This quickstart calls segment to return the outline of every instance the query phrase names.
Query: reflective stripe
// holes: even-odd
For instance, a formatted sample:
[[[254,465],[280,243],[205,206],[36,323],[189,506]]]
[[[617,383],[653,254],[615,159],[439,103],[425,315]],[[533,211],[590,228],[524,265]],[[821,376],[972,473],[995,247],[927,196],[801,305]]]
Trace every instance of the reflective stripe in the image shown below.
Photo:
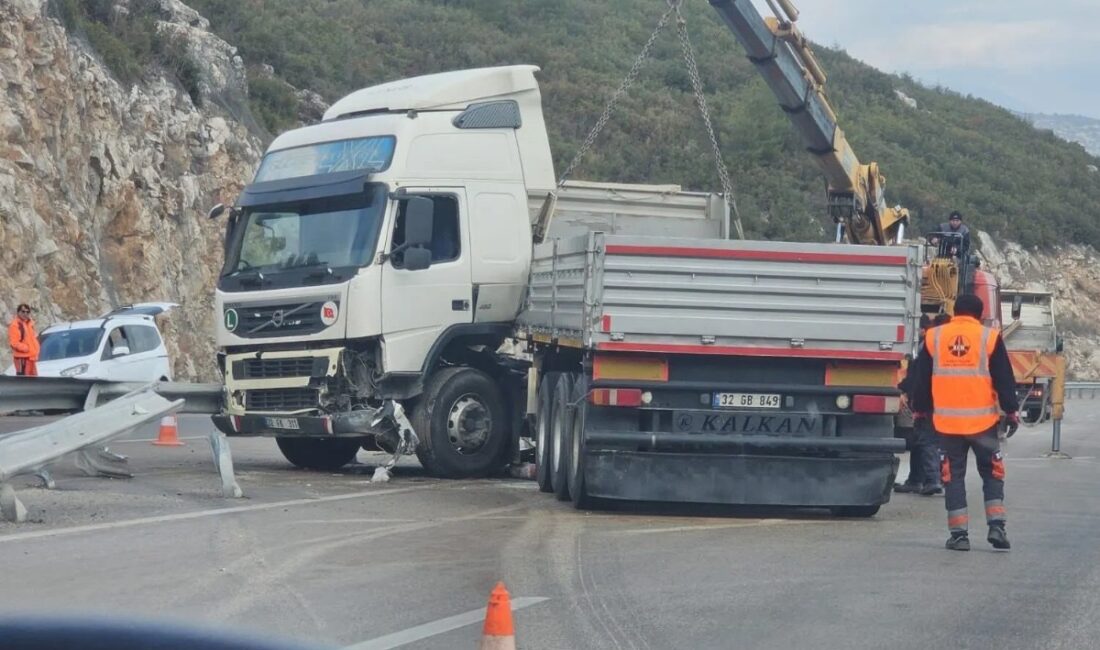
[[[1006,512],[1002,499],[992,499],[985,502],[986,519],[991,522],[994,521],[1004,521]]]
[[[998,415],[1001,413],[996,405],[992,407],[976,408],[935,408],[933,412],[937,415],[952,417],[967,417],[989,415]]]
[[[967,509],[963,507],[963,509],[948,511],[948,524],[950,529],[955,530],[961,530],[965,531],[967,529],[969,520]]]

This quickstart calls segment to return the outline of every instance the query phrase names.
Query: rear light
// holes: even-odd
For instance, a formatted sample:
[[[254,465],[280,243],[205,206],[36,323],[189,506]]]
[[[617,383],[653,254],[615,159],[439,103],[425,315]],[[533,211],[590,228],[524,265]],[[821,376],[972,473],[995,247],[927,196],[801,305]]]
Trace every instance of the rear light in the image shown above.
[[[885,396],[855,395],[852,404],[854,413],[877,414],[895,414],[899,412],[900,408],[900,397],[894,396]]]
[[[643,402],[643,391],[639,389],[611,389],[602,388],[591,390],[589,394],[589,400],[591,404],[601,406],[640,407]]]
[[[1030,396],[1037,397],[1041,397],[1043,394],[1043,387],[1036,387],[1031,389]]]

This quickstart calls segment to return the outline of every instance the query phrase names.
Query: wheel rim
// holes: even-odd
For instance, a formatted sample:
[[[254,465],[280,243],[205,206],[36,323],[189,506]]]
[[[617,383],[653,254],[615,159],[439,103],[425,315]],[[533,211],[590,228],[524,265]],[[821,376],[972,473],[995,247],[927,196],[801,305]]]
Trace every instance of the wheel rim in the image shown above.
[[[447,427],[448,439],[455,450],[462,454],[475,454],[484,447],[490,436],[493,424],[492,415],[488,407],[475,394],[466,394],[457,399],[452,405],[448,412]]]

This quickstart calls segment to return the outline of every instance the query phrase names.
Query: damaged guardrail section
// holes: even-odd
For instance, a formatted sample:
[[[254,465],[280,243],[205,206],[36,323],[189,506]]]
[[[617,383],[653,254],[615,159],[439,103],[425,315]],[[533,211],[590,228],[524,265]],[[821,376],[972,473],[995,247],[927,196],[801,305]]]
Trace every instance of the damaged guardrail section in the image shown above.
[[[49,474],[49,466],[70,453],[79,453],[78,464],[86,471],[111,474],[111,468],[103,465],[107,462],[101,455],[105,453],[94,448],[141,425],[181,409],[184,404],[183,400],[171,401],[155,393],[150,385],[122,396],[104,405],[37,427],[20,431],[0,438],[0,514],[8,521],[20,522],[26,518],[26,509],[19,500],[9,481],[19,475],[36,474],[49,486],[53,484]],[[35,403],[44,403],[48,397]]]

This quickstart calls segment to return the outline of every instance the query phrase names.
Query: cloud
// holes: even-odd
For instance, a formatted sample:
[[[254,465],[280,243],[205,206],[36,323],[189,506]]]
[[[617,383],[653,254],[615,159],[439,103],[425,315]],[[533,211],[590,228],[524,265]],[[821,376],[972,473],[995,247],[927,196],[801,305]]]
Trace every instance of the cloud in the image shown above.
[[[1095,34],[1078,34],[1074,37],[1075,47],[1068,47],[1066,35],[1074,33],[1072,27],[1056,20],[1038,20],[994,23],[969,21],[909,26],[893,35],[855,41],[848,47],[851,54],[892,70],[927,70],[957,68],[1010,70],[1032,70],[1079,60],[1082,46],[1100,47],[1100,38]]]

